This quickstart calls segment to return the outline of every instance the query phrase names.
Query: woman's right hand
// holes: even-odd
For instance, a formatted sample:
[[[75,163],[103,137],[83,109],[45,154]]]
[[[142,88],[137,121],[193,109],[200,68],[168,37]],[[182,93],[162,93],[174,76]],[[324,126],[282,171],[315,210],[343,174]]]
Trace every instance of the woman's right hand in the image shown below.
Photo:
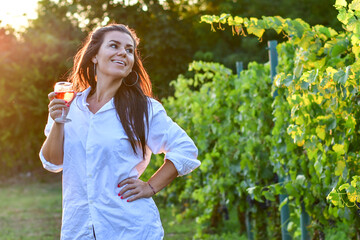
[[[62,99],[57,99],[56,97],[56,93],[54,92],[50,92],[48,95],[49,100],[50,102],[48,106],[49,113],[52,119],[54,120],[57,118],[61,117],[62,112],[62,108],[64,108],[67,114],[70,105],[69,104],[69,103]]]

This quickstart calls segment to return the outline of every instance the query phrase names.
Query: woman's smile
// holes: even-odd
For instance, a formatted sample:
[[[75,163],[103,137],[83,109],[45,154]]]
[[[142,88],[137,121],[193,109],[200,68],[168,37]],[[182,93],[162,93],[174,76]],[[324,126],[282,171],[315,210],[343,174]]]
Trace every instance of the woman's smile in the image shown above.
[[[120,60],[110,60],[113,62],[120,65],[125,66],[126,66],[126,63],[124,61]]]

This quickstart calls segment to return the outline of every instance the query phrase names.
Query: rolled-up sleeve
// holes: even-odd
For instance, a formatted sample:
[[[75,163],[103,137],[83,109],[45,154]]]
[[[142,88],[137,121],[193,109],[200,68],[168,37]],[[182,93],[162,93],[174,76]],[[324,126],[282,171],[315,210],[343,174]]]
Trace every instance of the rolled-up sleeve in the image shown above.
[[[58,173],[56,172],[61,172],[63,168],[63,165],[56,165],[51,163],[47,161],[43,155],[42,147],[39,154],[39,156],[44,168],[48,171]],[[54,122],[52,118],[49,116],[48,115],[48,120],[46,125],[45,128],[44,133],[46,137],[49,135],[51,128]]]
[[[167,115],[165,110],[159,102],[152,100],[151,103],[151,107],[152,111],[150,113],[149,126],[148,145],[151,151],[156,154],[161,153],[165,153],[165,158],[172,162],[177,170],[179,176],[186,175],[202,164],[197,160],[198,150],[193,141],[180,126],[179,126]]]

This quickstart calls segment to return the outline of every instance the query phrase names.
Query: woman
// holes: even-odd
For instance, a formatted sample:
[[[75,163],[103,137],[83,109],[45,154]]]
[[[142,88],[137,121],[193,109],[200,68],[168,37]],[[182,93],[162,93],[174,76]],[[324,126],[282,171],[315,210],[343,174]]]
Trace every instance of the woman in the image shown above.
[[[54,172],[63,171],[63,209],[61,239],[134,239],[138,240],[149,239],[162,239],[164,234],[157,207],[151,197],[179,176],[187,174],[201,164],[197,159],[197,149],[193,142],[181,128],[169,118],[161,104],[152,98],[151,83],[141,61],[137,46],[139,41],[134,32],[126,26],[113,24],[97,29],[91,33],[83,46],[74,58],[74,66],[69,79],[78,93],[71,105],[63,100],[55,99],[56,93],[49,93],[49,118],[45,130],[46,139],[40,152],[40,159],[47,170]],[[151,153],[165,153],[164,163],[154,175],[146,182],[139,180],[139,176],[143,173],[149,162]],[[65,124],[54,122],[54,118],[60,117],[62,108],[66,109],[71,122]]]

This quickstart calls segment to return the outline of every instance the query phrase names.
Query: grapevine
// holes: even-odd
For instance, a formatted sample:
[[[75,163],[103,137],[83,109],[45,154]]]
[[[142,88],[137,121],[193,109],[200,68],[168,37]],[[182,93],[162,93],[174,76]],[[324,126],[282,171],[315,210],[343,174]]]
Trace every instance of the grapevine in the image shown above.
[[[300,204],[304,204],[306,211],[313,221],[308,229],[313,233],[327,228],[331,222],[343,222],[356,228],[348,237],[358,235],[359,223],[357,209],[360,196],[359,143],[359,120],[360,38],[360,0],[355,0],[348,4],[345,0],[336,0],[335,6],[339,12],[338,19],[343,23],[344,31],[338,31],[321,25],[311,26],[300,19],[285,19],[280,16],[256,18],[244,18],[223,13],[219,16],[202,16],[201,21],[210,24],[212,31],[223,30],[228,26],[234,35],[241,36],[255,35],[260,41],[265,32],[271,29],[286,37],[285,41],[278,45],[279,63],[277,69],[278,73],[272,84],[269,75],[269,65],[253,63],[238,78],[222,65],[214,63],[195,62],[190,65],[190,70],[195,72],[192,78],[179,77],[173,84],[176,90],[175,96],[164,101],[172,116],[192,135],[199,148],[199,154],[202,164],[199,171],[192,175],[191,184],[181,185],[180,196],[184,199],[189,195],[198,203],[185,211],[196,211],[200,228],[197,237],[206,237],[206,232],[222,228],[212,224],[220,208],[237,209],[239,216],[248,208],[255,216],[257,238],[273,238],[259,226],[275,229],[279,224],[272,220],[264,221],[259,209],[276,209],[284,205],[277,200],[278,194],[288,194],[287,201],[292,212],[298,212]],[[296,237],[299,227],[298,218],[295,213],[290,220],[289,226],[294,229],[291,233]]]

